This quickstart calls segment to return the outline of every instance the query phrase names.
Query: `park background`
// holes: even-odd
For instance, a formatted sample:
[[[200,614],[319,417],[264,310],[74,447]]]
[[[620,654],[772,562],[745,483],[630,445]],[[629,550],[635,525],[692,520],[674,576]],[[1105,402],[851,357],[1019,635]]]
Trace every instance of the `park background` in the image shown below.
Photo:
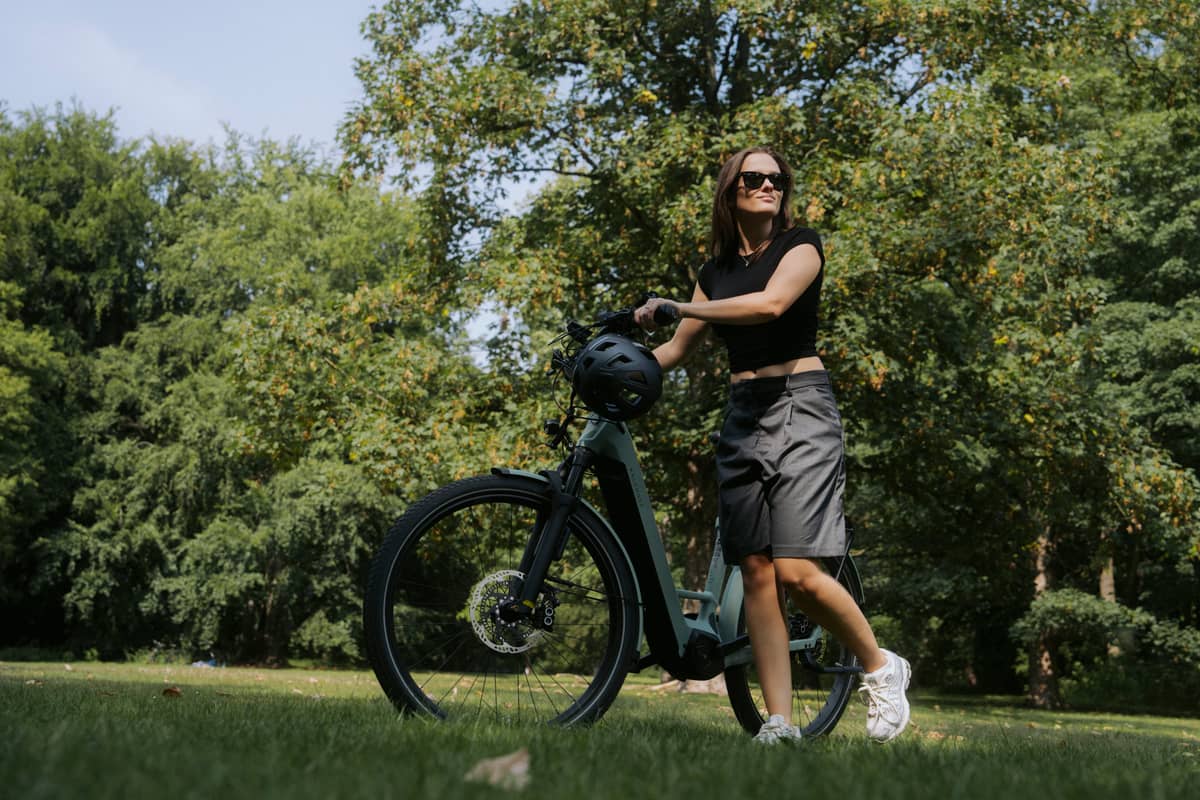
[[[360,607],[366,562],[405,505],[444,482],[501,464],[540,468],[554,462],[539,428],[558,411],[545,374],[550,340],[565,321],[632,302],[645,290],[686,297],[705,252],[714,172],[731,152],[765,142],[788,154],[797,175],[797,216],[824,236],[828,258],[821,342],[847,428],[850,515],[867,584],[867,611],[885,643],[910,658],[922,688],[1026,694],[1034,704],[1197,712],[1200,683],[1200,133],[1200,15],[1191,1],[606,2],[546,0],[514,3],[390,2],[364,16],[362,57],[349,63],[358,87],[339,113],[336,150],[227,129],[218,142],[122,134],[113,113],[80,97],[0,114],[0,658],[211,660],[231,664],[362,665]],[[663,402],[634,429],[676,572],[694,586],[706,565],[715,510],[710,432],[718,426],[726,380],[721,348],[711,341],[669,380]]]

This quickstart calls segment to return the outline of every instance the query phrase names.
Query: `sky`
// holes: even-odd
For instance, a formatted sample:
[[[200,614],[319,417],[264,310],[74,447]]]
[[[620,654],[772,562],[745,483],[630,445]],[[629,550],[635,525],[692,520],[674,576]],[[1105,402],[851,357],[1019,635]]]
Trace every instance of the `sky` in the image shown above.
[[[196,143],[224,141],[223,123],[248,136],[282,141],[294,138],[332,150],[341,118],[361,93],[353,72],[353,58],[369,53],[358,27],[380,0],[17,0],[0,0],[0,99],[8,114],[76,99],[86,109],[100,114],[114,108],[118,134],[127,140],[152,135],[188,139]]]

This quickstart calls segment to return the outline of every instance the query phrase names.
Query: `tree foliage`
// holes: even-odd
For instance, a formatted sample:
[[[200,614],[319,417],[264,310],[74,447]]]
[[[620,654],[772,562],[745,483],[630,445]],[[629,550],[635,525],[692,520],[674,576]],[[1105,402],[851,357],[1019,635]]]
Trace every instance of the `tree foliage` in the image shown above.
[[[359,659],[358,592],[366,558],[399,508],[398,498],[419,495],[449,475],[483,467],[444,448],[463,427],[474,366],[453,320],[426,290],[438,278],[407,266],[421,234],[405,200],[366,184],[339,192],[327,167],[302,148],[232,137],[224,148],[197,150],[185,143],[113,144],[109,157],[133,161],[154,220],[143,232],[140,284],[126,310],[138,323],[114,344],[88,339],[64,322],[57,343],[72,354],[75,376],[69,392],[61,388],[65,359],[40,354],[52,337],[11,321],[4,365],[24,380],[12,382],[13,412],[6,422],[5,487],[55,489],[55,480],[38,480],[34,437],[21,452],[7,447],[30,428],[26,409],[60,388],[73,459],[64,471],[77,479],[58,518],[34,525],[4,506],[26,538],[15,540],[23,579],[16,599],[33,603],[59,594],[68,644],[111,656],[158,645],[231,658],[279,661],[305,654],[333,660]],[[43,126],[67,139],[90,134],[83,124]],[[502,441],[507,428],[499,425],[478,440]],[[22,638],[54,641],[36,628]],[[6,306],[9,319],[21,309],[15,300]]]
[[[118,654],[159,646],[247,661],[360,660],[359,594],[365,561],[393,516],[437,484],[499,464],[546,467],[556,456],[539,445],[538,423],[556,412],[544,382],[550,338],[564,321],[632,302],[645,290],[686,297],[705,256],[715,169],[748,144],[773,143],[794,163],[798,219],[822,232],[828,257],[821,344],[846,421],[852,517],[878,631],[932,684],[1010,690],[1026,679],[1034,699],[1050,704],[1130,685],[1188,651],[1200,626],[1197,328],[1197,15],[1192,3],[872,0],[605,3],[557,0],[489,5],[392,1],[363,21],[372,52],[355,64],[364,95],[343,120],[341,167],[297,145],[230,136],[222,147],[119,140],[110,118],[72,107],[0,115],[0,600],[6,612],[0,643],[37,643]],[[693,584],[707,565],[714,513],[710,432],[718,428],[727,379],[721,349],[711,340],[667,384],[664,402],[634,429],[677,573]],[[1141,643],[1114,656],[1106,648],[1132,624]]]
[[[24,612],[22,620],[45,624],[48,617],[27,603],[30,578],[36,567],[32,545],[36,530],[54,519],[61,508],[57,498],[70,485],[64,478],[74,449],[65,433],[61,408],[66,389],[68,359],[54,347],[53,339],[44,328],[24,326],[19,320],[18,290],[12,283],[0,282],[0,566],[0,606]],[[14,623],[11,628],[21,630],[22,623]]]
[[[423,195],[469,297],[483,297],[521,322],[508,335],[534,343],[557,318],[632,299],[645,289],[686,297],[703,256],[712,175],[725,156],[747,144],[774,143],[797,161],[800,217],[826,234],[829,262],[825,348],[849,422],[852,498],[879,601],[927,675],[939,682],[1004,683],[1012,661],[1006,629],[1042,587],[1061,581],[1093,581],[1123,528],[1145,530],[1142,544],[1176,541],[1173,558],[1195,558],[1194,473],[1174,465],[1142,426],[1172,424],[1135,397],[1129,416],[1112,415],[1098,365],[1112,362],[1104,319],[1121,288],[1112,275],[1134,271],[1104,261],[1131,220],[1123,157],[1105,128],[1117,105],[1187,97],[1187,48],[1195,18],[1182,3],[1148,14],[1140,3],[660,3],[594,7],[585,2],[520,2],[498,9],[443,3],[388,4],[363,24],[375,52],[357,64],[367,99],[343,123],[348,174],[392,163],[433,173]],[[668,500],[678,556],[695,581],[711,515],[707,435],[714,427],[723,380],[719,354],[709,346],[668,389],[668,405],[645,425],[647,459],[661,466],[651,491]],[[550,177],[518,213],[499,220],[494,194],[528,173]],[[1151,504],[1126,478],[1146,468],[1157,476]],[[480,244],[462,234],[483,224],[493,232]]]

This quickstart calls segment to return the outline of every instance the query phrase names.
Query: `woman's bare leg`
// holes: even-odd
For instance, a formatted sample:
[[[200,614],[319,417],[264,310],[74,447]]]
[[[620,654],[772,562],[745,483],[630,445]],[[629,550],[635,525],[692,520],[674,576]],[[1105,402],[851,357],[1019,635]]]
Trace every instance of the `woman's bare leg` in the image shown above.
[[[773,561],[765,555],[757,554],[744,557],[740,563],[744,592],[744,610],[754,658],[769,716],[779,714],[791,725],[792,700],[791,695],[792,685],[788,627],[780,605],[779,586]]]
[[[886,665],[886,660],[864,615],[848,591],[813,560],[800,558],[771,558],[761,553],[743,558],[741,562],[746,620],[759,679],[769,715],[781,714],[790,725],[792,706],[792,682],[788,627],[783,610],[783,592],[787,591],[798,608],[814,622],[827,630],[855,654],[866,672],[872,672]]]
[[[817,624],[829,631],[858,657],[867,673],[885,666],[886,660],[863,613],[847,590],[822,568],[817,561],[803,558],[775,558],[773,564],[776,579],[783,588],[787,590],[796,606]]]

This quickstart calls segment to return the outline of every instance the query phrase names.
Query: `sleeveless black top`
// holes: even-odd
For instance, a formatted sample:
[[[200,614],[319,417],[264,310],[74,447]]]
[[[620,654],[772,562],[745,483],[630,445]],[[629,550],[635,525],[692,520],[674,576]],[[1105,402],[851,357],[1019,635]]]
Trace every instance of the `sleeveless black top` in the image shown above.
[[[752,370],[802,357],[817,356],[816,337],[818,326],[818,306],[823,279],[825,259],[819,235],[811,228],[795,227],[777,236],[760,256],[748,266],[743,266],[736,254],[732,259],[710,260],[701,267],[698,280],[700,288],[710,300],[718,300],[764,290],[785,253],[801,244],[813,244],[821,257],[821,268],[813,281],[801,296],[777,319],[756,325],[736,325],[712,323],[714,329],[726,344],[732,372]]]

